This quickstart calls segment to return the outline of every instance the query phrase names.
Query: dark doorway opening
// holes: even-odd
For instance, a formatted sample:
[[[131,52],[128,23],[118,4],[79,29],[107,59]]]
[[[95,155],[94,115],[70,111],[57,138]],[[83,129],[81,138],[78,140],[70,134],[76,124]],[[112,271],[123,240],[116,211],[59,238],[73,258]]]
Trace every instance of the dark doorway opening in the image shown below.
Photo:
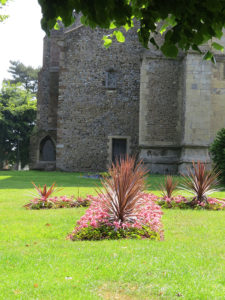
[[[127,139],[119,139],[113,138],[112,141],[112,162],[115,163],[116,161],[122,159],[120,158],[125,158],[125,157],[127,153]]]
[[[41,141],[40,146],[40,161],[55,161],[56,159],[56,153],[55,146],[53,142],[49,136],[47,136]]]

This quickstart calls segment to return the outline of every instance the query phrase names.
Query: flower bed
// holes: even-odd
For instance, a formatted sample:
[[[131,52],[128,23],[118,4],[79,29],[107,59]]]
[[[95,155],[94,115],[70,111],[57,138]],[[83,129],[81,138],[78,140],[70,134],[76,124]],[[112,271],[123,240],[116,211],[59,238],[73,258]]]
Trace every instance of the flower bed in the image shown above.
[[[217,179],[220,173],[217,172],[213,169],[208,171],[205,164],[199,161],[196,164],[192,161],[192,169],[187,167],[187,175],[183,175],[183,183],[180,188],[194,195],[190,198],[186,198],[181,195],[174,196],[175,190],[179,182],[173,180],[172,176],[166,176],[164,184],[165,185],[161,184],[162,196],[155,200],[161,207],[166,208],[180,208],[184,209],[187,208],[198,209],[221,210],[225,210],[225,201],[215,198],[209,197],[209,195],[217,191],[218,191],[218,181]]]
[[[157,204],[161,206],[163,208],[182,208],[180,209],[188,208],[187,202],[188,204],[188,199],[187,199],[181,195],[177,195],[179,196],[168,197],[164,196],[165,197],[157,197],[157,201],[156,199]]]
[[[161,219],[162,213],[160,206],[155,201],[157,196],[150,194],[144,193],[145,185],[144,177],[147,172],[142,168],[141,163],[135,164],[134,158],[125,157],[127,158],[119,161],[109,169],[109,176],[104,178],[102,182],[105,192],[99,191],[98,196],[88,196],[87,198],[91,203],[90,207],[77,223],[76,227],[72,233],[67,236],[72,240],[95,240],[108,239],[131,238],[146,238],[159,240],[163,239],[163,232]]]
[[[225,200],[220,200],[216,198],[208,198],[203,202],[204,201],[199,201],[197,200],[193,202],[193,198],[189,199],[184,197],[180,195],[169,198],[170,197],[159,197],[155,202],[163,208],[167,208],[170,209],[174,208],[187,209],[191,208],[194,209],[199,209],[218,210],[225,210]]]
[[[46,199],[45,197],[38,198],[38,197],[35,198],[30,200],[30,203],[27,204],[23,207],[26,207],[28,209],[54,209],[63,208],[82,207],[80,206],[86,207],[90,205],[89,200],[79,197],[76,199],[75,200],[74,196],[69,197],[65,196],[61,196],[57,197],[50,197]]]
[[[151,194],[141,193],[137,208],[133,212],[133,217],[132,221],[127,220],[121,221],[110,220],[110,216],[104,204],[107,200],[107,194],[100,194],[97,196],[89,196],[88,199],[92,202],[85,214],[77,223],[77,225],[72,233],[67,236],[73,240],[95,240],[108,239],[131,238],[147,238],[161,240],[163,239],[163,233],[161,220],[162,212],[160,206],[154,201],[156,196]]]
[[[46,184],[45,184],[42,189],[40,185],[35,185],[32,181],[32,183],[35,189],[35,194],[31,193],[34,195],[38,195],[31,199],[28,204],[24,205],[27,209],[51,209],[64,208],[79,207],[81,206],[86,207],[90,205],[90,204],[89,200],[85,199],[84,199],[79,196],[75,199],[74,195],[70,197],[65,196],[53,197],[51,195],[56,192],[63,189],[59,188],[58,189],[54,182],[48,189]]]

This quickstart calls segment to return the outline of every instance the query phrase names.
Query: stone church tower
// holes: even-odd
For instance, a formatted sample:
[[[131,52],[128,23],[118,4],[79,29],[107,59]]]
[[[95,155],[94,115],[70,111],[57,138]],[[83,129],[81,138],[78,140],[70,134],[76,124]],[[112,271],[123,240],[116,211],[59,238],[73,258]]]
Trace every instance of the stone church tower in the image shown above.
[[[202,60],[202,56],[194,53],[180,54],[177,59],[168,59],[153,49],[146,50],[140,45],[135,31],[129,31],[126,35],[126,42],[121,44],[114,42],[108,50],[102,46],[102,36],[107,32],[99,29],[93,31],[89,28],[83,26],[78,23],[69,28],[53,31],[50,37],[44,40],[43,66],[39,76],[37,129],[31,140],[31,168],[50,170],[57,169],[67,171],[103,171],[120,155],[129,154],[138,155],[153,173],[172,173],[183,172],[191,162],[199,160],[210,163],[208,149],[218,130],[225,126],[225,66],[224,55],[216,53],[217,65]]]

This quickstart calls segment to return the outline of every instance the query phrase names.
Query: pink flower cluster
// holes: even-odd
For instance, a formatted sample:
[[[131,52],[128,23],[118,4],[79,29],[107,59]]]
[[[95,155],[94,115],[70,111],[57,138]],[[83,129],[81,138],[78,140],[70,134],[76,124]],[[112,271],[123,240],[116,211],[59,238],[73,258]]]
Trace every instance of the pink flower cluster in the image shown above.
[[[224,210],[225,208],[225,200],[220,200],[216,198],[209,198],[208,197],[207,202],[202,202],[198,201],[197,204],[198,205],[202,207],[203,207],[216,210]]]
[[[169,197],[160,197],[156,200],[156,204],[157,203],[164,208],[173,208],[177,207],[182,208],[191,208],[189,207],[196,208],[203,208],[213,210],[225,210],[225,201],[224,199],[220,200],[216,198],[207,198],[206,201],[197,201],[193,205],[191,201],[194,199],[188,199],[180,195],[173,197],[169,198]]]
[[[25,207],[28,209],[44,209],[57,208],[61,208],[68,207],[66,208],[73,207],[78,207],[82,206],[86,207],[90,205],[89,200],[78,197],[76,200],[74,196],[69,197],[65,195],[63,196],[59,196],[51,197],[47,198],[43,196],[44,197],[36,197],[33,199],[31,199],[29,203],[24,206]]]
[[[69,203],[73,201],[74,201],[74,196],[71,196],[70,198],[65,195],[63,196],[61,196],[57,197],[57,196],[46,199],[51,202],[56,203],[62,202],[65,203]]]
[[[101,204],[105,196],[104,194],[100,194],[96,196],[89,195],[85,198],[90,201],[91,205],[90,206],[86,211],[84,216],[82,216],[80,220],[77,223],[78,227],[74,228],[78,231],[83,228],[86,227],[90,226],[97,227],[100,225],[98,224],[104,224],[111,225],[108,221],[109,214],[106,212]]]
[[[143,205],[140,206],[137,213],[137,219],[133,226],[141,228],[144,224],[150,227],[152,231],[160,233],[162,239],[163,237],[162,227],[161,218],[163,213],[160,206],[155,202],[155,195],[146,193],[142,193]]]
[[[169,202],[174,201],[176,203],[183,203],[187,202],[187,200],[184,196],[180,195],[176,195],[178,196],[170,197],[172,198],[166,197],[161,198],[161,200],[166,201],[164,202],[171,203]],[[159,198],[156,199],[159,200]]]
[[[218,204],[222,206],[223,207],[225,207],[225,199],[221,200],[220,200],[216,198],[209,198],[207,199],[209,204]]]
[[[66,196],[62,196],[58,197],[57,196],[49,198],[47,198],[43,196],[44,197],[34,197],[36,198],[29,200],[33,203],[36,204],[40,202],[46,203],[47,202],[51,202],[55,203],[62,202],[70,202],[74,200],[74,196],[71,196],[70,198]]]
[[[220,200],[216,198],[208,198],[207,200],[210,207],[211,205],[212,209],[213,207],[219,209],[225,210],[225,199],[221,200]]]
[[[77,223],[72,235],[77,233],[83,228],[91,226],[96,228],[104,224],[108,226],[112,226],[116,229],[122,228],[124,229],[133,227],[141,229],[143,225],[144,226],[148,226],[152,231],[160,234],[161,240],[163,237],[163,233],[161,219],[162,215],[162,211],[160,207],[156,202],[156,198],[159,198],[153,194],[141,193],[140,196],[140,200],[136,210],[132,213],[135,215],[135,221],[131,223],[127,222],[122,222],[117,220],[113,221],[109,221],[109,214],[105,205],[104,204],[107,199],[107,194],[100,194],[97,196],[92,196],[90,195],[86,197],[91,203],[85,214]]]

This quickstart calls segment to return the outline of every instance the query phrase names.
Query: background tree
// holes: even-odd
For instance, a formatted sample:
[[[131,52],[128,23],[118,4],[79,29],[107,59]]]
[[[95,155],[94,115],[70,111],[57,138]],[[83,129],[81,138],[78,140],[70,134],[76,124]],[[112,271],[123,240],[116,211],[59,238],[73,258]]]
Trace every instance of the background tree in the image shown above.
[[[26,90],[32,92],[30,93],[35,93],[37,92],[38,84],[38,73],[40,70],[40,68],[34,68],[30,66],[25,66],[22,62],[18,61],[10,61],[10,66],[8,71],[12,76],[13,79],[8,79],[4,80],[9,82],[14,84],[21,83]]]
[[[35,124],[36,110],[36,100],[33,95],[29,90],[25,90],[23,86],[20,83],[16,84],[12,84],[8,83],[3,83],[3,86],[0,92],[0,166],[2,167],[4,161],[7,161],[12,164],[17,163],[20,161],[23,168],[28,162],[29,156],[29,139]]]
[[[62,1],[42,0],[38,0],[42,8],[43,17],[42,20],[42,27],[47,33],[56,23],[59,16],[67,27],[72,24],[74,20],[72,16],[74,11],[83,15],[81,20],[83,24],[87,25],[93,28],[98,26],[102,28],[119,28],[123,25],[127,30],[132,26],[133,18],[139,21],[139,25],[138,34],[140,42],[147,48],[149,41],[162,51],[166,56],[175,57],[178,53],[178,48],[186,51],[192,49],[201,52],[198,46],[215,37],[220,39],[223,34],[222,30],[225,25],[225,0],[209,0],[205,1],[199,0],[159,0],[155,1],[151,0],[90,0],[66,0]],[[154,35],[162,34],[166,31],[163,45],[158,45]],[[120,42],[124,39],[120,31],[116,30],[113,33]],[[217,43],[213,42],[211,47],[222,51],[223,47]],[[206,60],[214,58],[210,50],[205,55]],[[110,45],[112,35],[105,38],[105,44]],[[162,25],[158,26],[160,21],[164,21]]]
[[[0,12],[1,10],[5,4],[6,4],[8,0],[0,0]],[[0,14],[0,23],[4,21],[4,20],[8,18],[8,16],[3,14]]]
[[[213,142],[210,147],[210,152],[212,160],[216,168],[216,169],[220,171],[220,177],[224,184],[225,182],[225,128],[223,128],[218,131],[216,136]]]

